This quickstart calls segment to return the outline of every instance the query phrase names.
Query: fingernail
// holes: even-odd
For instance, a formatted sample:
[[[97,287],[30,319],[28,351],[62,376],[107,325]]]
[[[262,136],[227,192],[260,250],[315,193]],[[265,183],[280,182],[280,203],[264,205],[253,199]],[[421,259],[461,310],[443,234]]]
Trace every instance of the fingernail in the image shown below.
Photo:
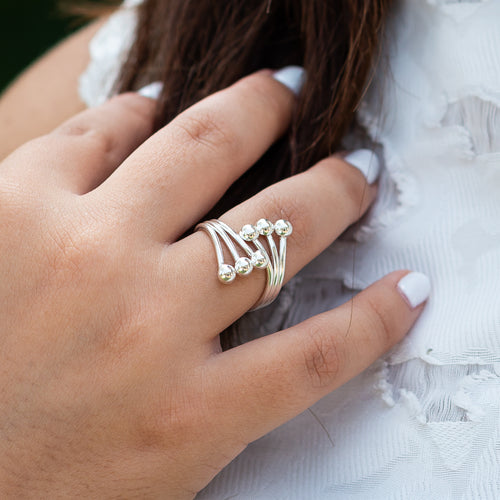
[[[362,172],[369,184],[373,184],[378,179],[380,172],[380,162],[377,155],[372,150],[366,149],[362,149],[351,152],[346,157],[345,155],[344,160]]]
[[[159,98],[161,93],[163,89],[163,83],[161,82],[154,82],[137,91],[138,94],[144,97],[145,97],[156,100]]]
[[[306,73],[303,67],[297,66],[287,66],[273,73],[273,78],[281,83],[291,90],[295,95],[299,95],[303,87],[306,80]]]
[[[429,297],[431,289],[431,284],[429,279],[425,274],[417,272],[412,272],[401,279],[397,286],[398,290],[409,305],[413,309],[417,307],[427,300]]]

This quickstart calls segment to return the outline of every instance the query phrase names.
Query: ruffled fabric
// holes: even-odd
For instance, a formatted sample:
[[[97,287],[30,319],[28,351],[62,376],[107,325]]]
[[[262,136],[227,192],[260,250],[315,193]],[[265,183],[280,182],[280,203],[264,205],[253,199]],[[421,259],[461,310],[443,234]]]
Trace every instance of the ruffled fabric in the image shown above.
[[[143,0],[125,0],[121,8],[112,15],[108,21],[99,31],[92,40],[89,47],[90,63],[85,72],[79,78],[79,93],[84,103],[89,107],[97,106],[105,102],[113,93],[115,84],[120,72],[121,67],[126,60],[130,49],[134,41],[137,24],[137,15],[136,8]]]
[[[251,445],[199,495],[199,499],[297,500],[301,499],[400,500],[494,500],[500,497],[500,238],[500,28],[500,1],[400,0],[387,27],[387,43],[376,76],[357,116],[372,140],[381,145],[384,165],[377,202],[363,222],[334,244],[289,283],[273,306],[245,315],[238,328],[243,342],[283,329],[350,299],[353,294],[395,269],[407,268],[424,272],[432,278],[433,292],[427,308],[408,337],[377,363],[306,412]],[[135,26],[133,6],[129,5],[109,22],[91,43],[92,64],[82,79],[82,95],[91,106],[105,99],[133,37]]]

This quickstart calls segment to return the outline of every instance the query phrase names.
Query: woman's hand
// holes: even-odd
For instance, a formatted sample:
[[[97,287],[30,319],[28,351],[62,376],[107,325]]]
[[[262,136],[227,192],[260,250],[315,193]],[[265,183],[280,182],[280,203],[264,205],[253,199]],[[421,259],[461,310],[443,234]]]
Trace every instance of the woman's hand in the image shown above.
[[[194,106],[150,138],[155,102],[134,93],[116,97],[100,108],[81,113],[47,136],[26,144],[0,164],[0,488],[1,497],[191,498],[251,442],[298,414],[361,371],[404,336],[423,308],[410,308],[426,298],[411,291],[417,275],[406,279],[406,297],[396,286],[407,272],[395,272],[358,295],[353,302],[289,329],[222,353],[217,335],[254,305],[265,287],[265,272],[257,272],[226,287],[218,281],[214,250],[208,236],[201,231],[179,241],[179,237],[208,211],[238,176],[251,166],[288,127],[295,95],[267,72],[257,73]],[[289,239],[286,281],[329,245],[366,210],[376,193],[359,170],[339,158],[328,158],[301,175],[277,183],[220,218],[235,229],[262,218],[291,220],[295,230]]]

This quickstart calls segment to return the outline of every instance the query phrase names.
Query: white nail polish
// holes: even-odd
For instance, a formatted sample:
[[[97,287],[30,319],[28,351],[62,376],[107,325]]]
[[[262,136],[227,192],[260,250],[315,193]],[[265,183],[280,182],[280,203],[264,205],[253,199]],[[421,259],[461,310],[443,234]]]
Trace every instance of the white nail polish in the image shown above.
[[[373,184],[378,179],[380,172],[380,162],[377,155],[372,150],[366,149],[359,149],[361,150],[354,151],[345,156],[344,160],[362,172],[369,184]]]
[[[410,306],[412,308],[416,308],[428,299],[431,291],[431,284],[429,279],[425,274],[417,272],[412,272],[404,277],[397,285],[399,291]]]
[[[144,97],[145,97],[156,100],[158,99],[163,89],[163,83],[161,82],[154,82],[137,91],[138,94]]]
[[[281,83],[291,90],[295,95],[299,95],[301,91],[306,80],[306,73],[303,67],[297,66],[289,66],[277,71],[273,74],[273,78]]]

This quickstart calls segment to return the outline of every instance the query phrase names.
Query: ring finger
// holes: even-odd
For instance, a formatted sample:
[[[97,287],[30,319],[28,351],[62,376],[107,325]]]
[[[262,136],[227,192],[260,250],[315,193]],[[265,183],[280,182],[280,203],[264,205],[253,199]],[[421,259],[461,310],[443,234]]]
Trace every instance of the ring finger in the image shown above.
[[[280,219],[287,219],[293,224],[293,233],[288,239],[288,254],[286,264],[285,282],[325,249],[349,226],[358,220],[374,200],[377,187],[373,184],[379,169],[378,160],[374,154],[365,149],[349,155],[345,158],[333,157],[326,159],[307,171],[273,185],[219,218],[237,232],[246,223],[254,223],[264,217],[274,222]],[[195,317],[186,318],[190,328],[199,327],[206,323],[215,327],[210,336],[216,335],[254,306],[263,292],[266,282],[266,273],[256,269],[248,276],[238,277],[229,285],[219,282],[217,274],[218,265],[212,241],[204,232],[200,231],[164,249],[164,269],[169,269],[168,280],[182,281],[184,292],[198,305]],[[169,261],[179,263],[173,272]],[[193,325],[193,321],[200,321],[200,325]],[[367,179],[373,183],[368,185]]]

